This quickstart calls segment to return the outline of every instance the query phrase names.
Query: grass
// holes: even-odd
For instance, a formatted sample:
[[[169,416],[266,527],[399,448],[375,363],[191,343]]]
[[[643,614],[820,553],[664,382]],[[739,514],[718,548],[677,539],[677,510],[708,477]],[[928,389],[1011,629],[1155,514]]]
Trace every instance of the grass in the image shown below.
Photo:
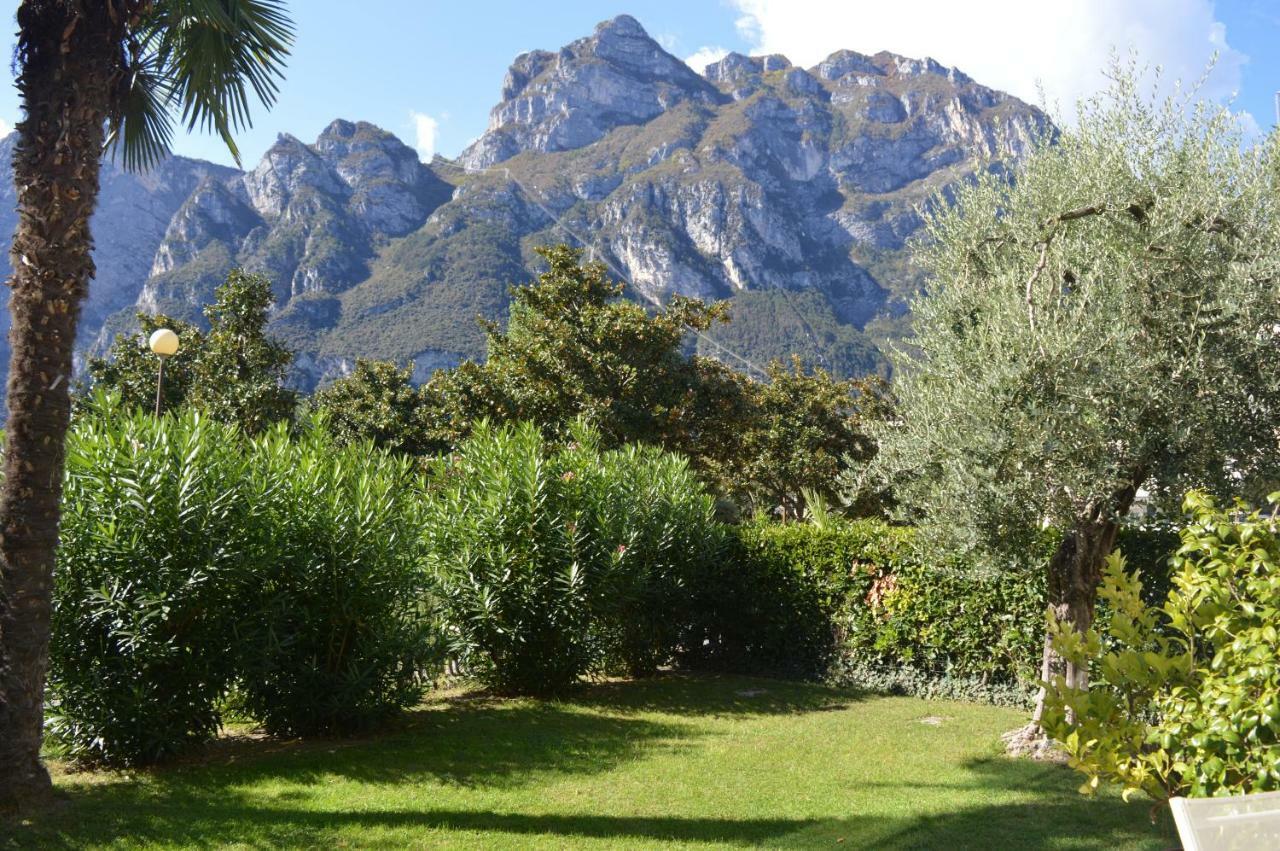
[[[339,847],[384,848],[803,848],[1160,849],[1175,844],[1168,827],[1151,827],[1145,803],[1124,804],[1114,795],[1089,800],[1076,793],[1077,778],[1064,767],[1008,760],[999,754],[998,734],[1023,720],[1017,711],[967,704],[886,697],[766,680],[670,677],[650,682],[597,684],[562,702],[500,700],[466,692],[445,693],[410,714],[395,730],[364,739],[305,743],[260,741],[242,734],[222,740],[194,762],[130,776],[57,770],[56,781],[66,801],[50,813],[0,828],[0,847],[79,848]]]

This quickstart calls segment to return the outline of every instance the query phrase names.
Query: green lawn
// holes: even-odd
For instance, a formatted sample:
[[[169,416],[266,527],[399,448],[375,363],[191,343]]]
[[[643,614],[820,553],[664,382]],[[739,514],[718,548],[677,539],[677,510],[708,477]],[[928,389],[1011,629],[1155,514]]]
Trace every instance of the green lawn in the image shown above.
[[[593,684],[564,702],[501,700],[465,693],[449,693],[417,709],[395,730],[362,740],[286,743],[230,737],[194,763],[131,775],[59,772],[57,782],[67,799],[57,810],[19,825],[0,825],[0,846],[51,848],[95,847],[650,848],[810,847],[962,849],[1068,848],[1161,849],[1176,844],[1168,827],[1151,827],[1146,803],[1123,804],[1115,795],[1092,801],[1076,794],[1076,775],[1063,767],[1012,761],[1000,756],[999,734],[1023,720],[1017,711],[958,703],[874,696],[767,680],[671,677],[651,682]]]

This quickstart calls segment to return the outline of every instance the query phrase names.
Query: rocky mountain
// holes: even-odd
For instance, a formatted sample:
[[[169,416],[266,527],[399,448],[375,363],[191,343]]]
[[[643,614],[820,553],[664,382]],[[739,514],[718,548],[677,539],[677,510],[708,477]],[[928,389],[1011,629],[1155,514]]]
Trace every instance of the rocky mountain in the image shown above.
[[[153,259],[175,214],[203,180],[226,180],[237,173],[234,169],[183,157],[171,157],[147,174],[128,173],[113,159],[103,163],[101,201],[90,226],[95,238],[94,260],[98,271],[83,309],[82,325],[88,332],[81,339],[91,339],[111,316],[134,306],[151,271]],[[11,234],[17,226],[16,191],[11,181],[0,181],[0,232]],[[9,350],[8,342],[9,312],[0,309],[0,372],[7,369]],[[0,169],[9,174],[16,134],[0,139]],[[7,251],[0,260],[6,277],[12,272]],[[8,290],[3,291],[3,304],[7,308]]]
[[[781,57],[730,55],[698,73],[662,49],[632,17],[619,16],[557,52],[535,51],[516,57],[484,134],[455,161],[420,162],[412,149],[372,124],[335,120],[312,145],[283,134],[252,171],[240,172],[176,157],[144,177],[109,170],[94,228],[100,268],[84,323],[85,350],[98,350],[141,309],[194,318],[226,272],[237,264],[270,275],[279,301],[273,329],[299,352],[296,380],[305,388],[347,371],[358,355],[417,362],[417,377],[484,352],[475,316],[502,317],[510,284],[527,280],[537,267],[533,246],[562,241],[582,245],[631,283],[630,297],[657,304],[675,294],[733,299],[734,321],[697,346],[728,359],[721,346],[758,363],[792,351],[844,374],[878,369],[880,343],[901,332],[906,299],[920,284],[905,259],[904,242],[920,227],[919,205],[998,155],[1018,155],[1047,124],[1040,112],[934,61],[840,51],[808,70]]]

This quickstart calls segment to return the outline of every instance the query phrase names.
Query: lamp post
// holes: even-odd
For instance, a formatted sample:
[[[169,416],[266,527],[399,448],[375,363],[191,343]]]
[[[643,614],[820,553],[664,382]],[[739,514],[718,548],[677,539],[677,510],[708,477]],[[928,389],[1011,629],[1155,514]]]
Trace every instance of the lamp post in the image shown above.
[[[159,366],[155,404],[155,414],[158,418],[162,412],[164,368],[166,359],[177,352],[179,347],[179,339],[176,333],[167,328],[159,328],[151,334],[149,340],[149,347],[159,358]]]

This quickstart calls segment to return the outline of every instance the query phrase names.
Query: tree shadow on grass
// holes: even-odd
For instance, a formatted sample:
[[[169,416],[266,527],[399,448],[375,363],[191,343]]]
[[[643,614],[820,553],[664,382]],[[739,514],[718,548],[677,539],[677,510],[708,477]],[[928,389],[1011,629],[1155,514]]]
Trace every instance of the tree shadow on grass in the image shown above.
[[[1126,805],[1111,795],[1092,802],[1077,795],[1077,775],[1062,767],[994,757],[967,763],[963,777],[937,784],[876,780],[874,795],[850,798],[879,802],[833,819],[788,811],[726,810],[732,817],[709,817],[685,800],[664,801],[658,788],[644,802],[611,801],[608,812],[582,812],[551,797],[531,796],[536,812],[467,809],[465,796],[450,799],[464,805],[446,809],[429,796],[433,783],[477,789],[476,804],[491,800],[483,791],[555,783],[560,776],[605,774],[621,764],[659,752],[699,747],[702,725],[634,716],[645,711],[690,715],[820,711],[858,698],[855,694],[763,680],[662,678],[648,683],[597,684],[562,702],[509,701],[473,696],[441,701],[414,711],[395,732],[354,740],[295,743],[255,742],[253,750],[144,774],[139,782],[96,776],[70,788],[68,805],[13,828],[9,838],[0,824],[0,848],[68,848],[107,843],[263,848],[332,845],[338,830],[356,846],[388,848],[439,841],[464,847],[482,837],[492,844],[517,847],[536,838],[556,848],[580,839],[606,843],[806,847],[893,848],[1166,848],[1175,844],[1171,831],[1149,826],[1144,803]],[[409,791],[423,785],[422,807],[412,794],[381,801],[375,788],[350,801],[334,801],[322,791],[335,776]],[[648,816],[657,804],[663,817]]]
[[[524,701],[497,701],[476,705],[441,703],[409,712],[392,731],[360,738],[260,743],[225,761],[215,755],[199,764],[152,771],[150,776],[167,783],[252,783],[274,777],[307,784],[332,776],[370,783],[434,782],[466,787],[513,787],[546,780],[549,774],[598,774],[647,753],[682,749],[700,734],[692,725],[589,713],[565,705]]]
[[[790,681],[723,675],[688,675],[670,673],[643,680],[601,682],[585,685],[562,699],[565,703],[620,712],[654,712],[682,716],[771,715],[843,710],[866,695],[858,691]]]
[[[484,841],[497,846],[522,847],[537,837],[551,847],[565,847],[580,839],[601,840],[609,844],[686,845],[708,844],[759,847],[917,849],[1035,849],[1054,848],[1165,849],[1176,843],[1167,829],[1145,826],[1141,807],[1110,798],[1086,801],[1058,793],[1024,803],[1002,803],[908,817],[853,813],[843,818],[768,817],[745,814],[743,818],[621,815],[594,813],[501,812],[425,806],[420,809],[308,809],[280,799],[250,801],[236,793],[206,794],[194,801],[162,795],[150,800],[121,801],[102,788],[83,792],[80,812],[90,811],[97,817],[90,825],[83,821],[38,825],[10,847],[79,848],[93,841],[107,842],[127,838],[129,843],[213,847],[231,844],[244,848],[323,847],[334,844],[336,831],[357,848],[395,848],[429,841],[463,848]],[[1017,768],[1000,782],[1024,781],[1027,772]]]

